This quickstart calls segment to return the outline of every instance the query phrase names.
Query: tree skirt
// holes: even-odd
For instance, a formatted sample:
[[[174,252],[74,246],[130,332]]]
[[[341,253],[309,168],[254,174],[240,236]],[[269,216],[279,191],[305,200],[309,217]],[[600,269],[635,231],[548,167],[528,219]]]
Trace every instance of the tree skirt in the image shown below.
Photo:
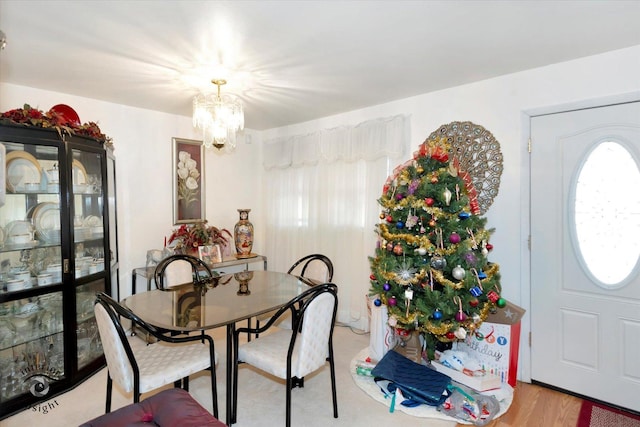
[[[351,360],[350,367],[350,372],[355,383],[360,388],[375,400],[388,407],[390,406],[390,399],[386,399],[378,386],[374,382],[372,377],[360,375],[356,374],[356,366],[358,361],[363,361],[368,357],[369,351],[368,347],[362,350]],[[434,407],[426,405],[420,405],[416,407],[405,407],[397,402],[395,409],[416,417],[439,419],[452,422],[453,427],[455,423],[466,424],[473,424],[447,415],[439,411]],[[502,388],[497,390],[493,390],[483,393],[496,397],[500,403],[500,410],[495,419],[507,412],[513,400],[513,388],[504,383]]]

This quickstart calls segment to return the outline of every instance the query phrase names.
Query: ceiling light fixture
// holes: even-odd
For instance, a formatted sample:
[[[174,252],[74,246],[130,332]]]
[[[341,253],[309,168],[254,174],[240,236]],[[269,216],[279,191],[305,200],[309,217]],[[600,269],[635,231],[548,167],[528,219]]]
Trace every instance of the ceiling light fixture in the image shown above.
[[[200,94],[194,97],[193,102],[193,126],[201,130],[203,134],[203,143],[206,148],[213,146],[219,150],[225,147],[227,151],[232,151],[236,145],[236,133],[240,130],[244,130],[244,114],[242,105],[239,99],[230,95],[220,96],[220,87],[228,82],[224,79],[215,79],[210,81],[217,86],[217,95],[208,95]]]

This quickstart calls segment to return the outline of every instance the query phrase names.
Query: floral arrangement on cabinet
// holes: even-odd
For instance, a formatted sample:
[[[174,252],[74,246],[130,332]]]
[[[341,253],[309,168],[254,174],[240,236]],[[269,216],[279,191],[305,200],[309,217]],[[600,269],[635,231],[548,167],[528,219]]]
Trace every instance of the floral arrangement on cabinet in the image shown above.
[[[185,253],[197,252],[199,246],[208,246],[219,245],[223,247],[227,246],[229,242],[228,238],[232,238],[231,233],[226,229],[208,225],[207,221],[190,224],[184,224],[173,231],[169,238],[167,243],[174,248],[175,251],[181,251]]]

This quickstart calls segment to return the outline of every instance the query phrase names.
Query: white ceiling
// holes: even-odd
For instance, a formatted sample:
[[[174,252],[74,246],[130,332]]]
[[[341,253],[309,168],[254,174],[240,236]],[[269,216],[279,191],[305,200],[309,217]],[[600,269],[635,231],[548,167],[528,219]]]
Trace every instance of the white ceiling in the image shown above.
[[[7,36],[7,48],[0,52],[0,81],[188,116],[191,116],[191,99],[201,85],[212,91],[211,78],[227,78],[230,83],[221,90],[240,96],[245,106],[246,126],[254,130],[283,126],[523,70],[640,44],[640,1],[187,1],[50,1],[0,0],[0,28]]]

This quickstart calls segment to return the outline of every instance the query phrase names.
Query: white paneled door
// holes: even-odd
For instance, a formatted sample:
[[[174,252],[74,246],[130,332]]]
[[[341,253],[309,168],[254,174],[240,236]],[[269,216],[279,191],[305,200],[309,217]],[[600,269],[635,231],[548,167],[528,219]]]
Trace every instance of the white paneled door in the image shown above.
[[[531,364],[531,376],[533,380],[636,411],[640,410],[640,101],[540,116],[531,118]]]

